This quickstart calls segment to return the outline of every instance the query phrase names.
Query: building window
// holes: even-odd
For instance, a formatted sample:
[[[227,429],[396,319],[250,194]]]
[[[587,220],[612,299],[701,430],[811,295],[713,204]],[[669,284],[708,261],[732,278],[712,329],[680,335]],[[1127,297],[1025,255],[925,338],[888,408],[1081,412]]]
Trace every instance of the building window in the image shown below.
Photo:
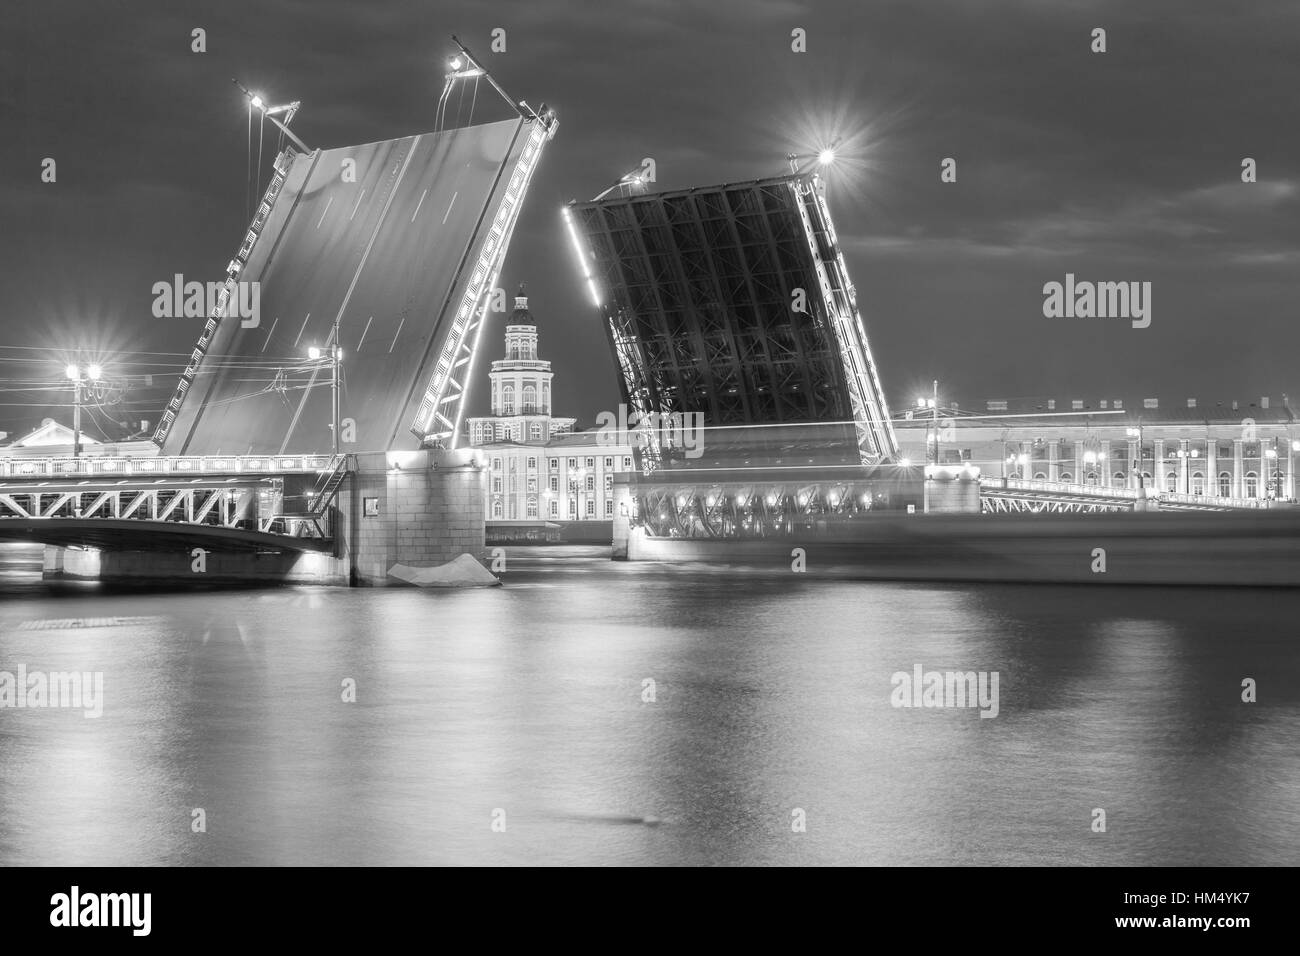
[[[500,476],[495,476],[493,479],[493,492],[499,494],[502,490],[502,480]]]
[[[529,498],[527,505],[527,518],[538,518],[538,504],[536,498]]]
[[[604,476],[604,487],[606,492],[612,491],[613,476],[608,474]]]
[[[492,469],[497,471],[501,470],[502,464],[502,460],[499,458],[494,458],[492,462]]]
[[[604,460],[604,469],[612,469],[614,466],[614,461],[612,457],[606,457]]]
[[[586,478],[586,492],[594,492],[595,488],[595,475],[588,475]]]
[[[558,475],[551,475],[549,478],[549,489],[553,492],[558,492]]]
[[[1042,472],[1037,472],[1033,475],[1035,480],[1046,480],[1046,475]]]
[[[1231,497],[1232,493],[1232,483],[1230,473],[1224,471],[1219,474],[1218,479],[1218,492],[1221,497]]]
[[[1245,475],[1245,493],[1246,497],[1253,498],[1258,497],[1258,478],[1255,472],[1251,471]]]
[[[552,458],[549,464],[550,470],[557,471],[559,467],[559,460]]]
[[[537,466],[537,458],[530,457],[527,461],[527,468],[530,470],[535,470]]]
[[[558,517],[558,501],[554,500],[550,500],[549,513],[551,517]]]
[[[1095,472],[1089,472],[1086,477],[1086,483],[1090,485],[1099,485],[1099,475]]]
[[[536,391],[534,387],[530,385],[523,388],[523,414],[536,414]]]
[[[1168,472],[1166,476],[1166,491],[1172,493],[1177,491],[1177,474],[1174,472]]]
[[[595,458],[588,457],[586,460],[586,468],[591,469],[595,467]]]
[[[493,518],[498,519],[502,518],[503,513],[502,502],[498,500],[499,501],[494,501],[492,510]]]
[[[586,513],[587,517],[595,517],[595,509],[596,503],[592,500],[588,500],[586,503]]]
[[[1122,487],[1125,480],[1125,474],[1121,471],[1116,471],[1113,476],[1114,482],[1116,487]]]
[[[532,422],[530,425],[530,440],[535,441],[541,441],[543,437],[542,430],[542,426],[540,422]]]
[[[1203,495],[1205,487],[1204,476],[1202,472],[1196,472],[1192,474],[1191,483],[1191,493],[1195,495]]]
[[[1072,474],[1068,472],[1062,472],[1059,479],[1062,482],[1072,482],[1073,478]]]
[[[568,469],[576,469],[577,465],[577,458],[568,458]]]
[[[629,456],[624,456],[623,461],[623,467],[626,469],[632,469],[632,458]]]
[[[514,415],[514,391],[513,386],[507,385],[503,388],[502,411],[503,415]]]
[[[535,494],[537,491],[537,480],[534,476],[527,479],[527,489],[530,494]]]
[[[613,517],[613,504],[614,504],[612,500],[607,500],[605,503],[605,517]]]

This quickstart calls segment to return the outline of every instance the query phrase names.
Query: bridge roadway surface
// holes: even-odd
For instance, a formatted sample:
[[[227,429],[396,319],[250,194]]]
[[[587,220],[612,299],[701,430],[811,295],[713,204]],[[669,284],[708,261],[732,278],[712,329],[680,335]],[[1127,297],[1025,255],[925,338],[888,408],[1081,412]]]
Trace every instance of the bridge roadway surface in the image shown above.
[[[222,320],[165,442],[164,455],[280,454],[287,448],[329,448],[331,443],[330,369],[290,374],[288,391],[268,391],[278,367],[301,366],[310,345],[325,346],[337,315],[344,354],[340,418],[355,420],[355,448],[388,449],[419,447],[410,429],[464,288],[463,274],[474,268],[465,251],[485,234],[528,136],[529,124],[517,119],[297,156],[239,280],[261,282],[259,326],[244,329],[234,316]],[[355,182],[343,182],[344,159],[355,161]]]

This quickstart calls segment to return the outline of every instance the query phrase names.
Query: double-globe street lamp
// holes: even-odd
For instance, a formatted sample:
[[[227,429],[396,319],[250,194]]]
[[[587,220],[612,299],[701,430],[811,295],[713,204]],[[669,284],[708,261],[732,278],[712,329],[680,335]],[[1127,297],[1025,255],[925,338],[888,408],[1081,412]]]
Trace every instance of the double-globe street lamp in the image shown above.
[[[331,389],[332,453],[335,457],[339,454],[340,432],[340,397],[339,393],[340,375],[340,367],[343,356],[342,349],[337,344],[330,348],[324,349],[314,346],[308,348],[308,357],[314,362],[328,361],[331,369]],[[336,325],[334,341],[338,341]]]
[[[97,364],[91,364],[83,368],[76,364],[69,364],[66,368],[66,375],[72,383],[74,402],[73,428],[74,432],[73,457],[78,459],[80,455],[81,419],[81,406],[83,398],[83,389],[88,385],[99,381],[102,376],[102,367]]]

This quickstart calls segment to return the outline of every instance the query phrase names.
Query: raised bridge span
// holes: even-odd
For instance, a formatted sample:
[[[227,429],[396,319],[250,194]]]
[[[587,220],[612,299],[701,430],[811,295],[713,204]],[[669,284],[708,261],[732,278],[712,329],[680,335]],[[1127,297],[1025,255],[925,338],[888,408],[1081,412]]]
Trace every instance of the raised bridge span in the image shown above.
[[[382,584],[391,565],[440,563],[483,547],[481,476],[472,456],[456,452],[474,355],[520,211],[541,154],[559,126],[553,111],[517,102],[511,119],[350,146],[302,151],[289,147],[276,158],[270,183],[226,272],[225,281],[154,436],[159,457],[0,460],[0,538],[34,540],[66,549],[59,573],[134,576],[186,574],[180,555],[195,549],[286,558],[257,568],[228,561],[224,572],[249,579],[295,573],[305,552],[323,552],[332,563],[311,562],[310,580]],[[309,359],[308,347],[320,348],[327,359]],[[78,555],[104,553],[103,563]]]

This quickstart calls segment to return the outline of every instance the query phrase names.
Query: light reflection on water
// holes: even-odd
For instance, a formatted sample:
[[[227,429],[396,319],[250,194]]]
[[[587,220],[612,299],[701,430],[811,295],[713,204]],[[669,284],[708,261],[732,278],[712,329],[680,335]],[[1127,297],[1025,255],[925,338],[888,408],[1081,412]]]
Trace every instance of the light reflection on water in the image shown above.
[[[22,554],[0,548],[0,669],[104,671],[104,716],[90,720],[73,710],[0,710],[0,862],[11,864],[312,864],[467,863],[1294,864],[1300,861],[1299,663],[1290,623],[1300,617],[1300,594],[1286,592],[857,583],[612,563],[592,549],[512,550],[506,588],[464,591],[298,589],[169,593],[53,592],[34,580]],[[893,709],[890,675],[919,663],[927,669],[999,671],[1000,716],[979,720],[976,711]],[[1259,704],[1240,703],[1240,680],[1259,680]],[[1108,832],[1090,833],[1092,808],[1106,809]],[[194,807],[206,810],[207,833],[190,832]],[[806,811],[807,833],[791,832],[792,809]],[[357,703],[341,702],[343,679],[356,680]],[[505,810],[506,832],[491,831],[493,810]],[[644,679],[654,679],[656,702],[642,702]]]

